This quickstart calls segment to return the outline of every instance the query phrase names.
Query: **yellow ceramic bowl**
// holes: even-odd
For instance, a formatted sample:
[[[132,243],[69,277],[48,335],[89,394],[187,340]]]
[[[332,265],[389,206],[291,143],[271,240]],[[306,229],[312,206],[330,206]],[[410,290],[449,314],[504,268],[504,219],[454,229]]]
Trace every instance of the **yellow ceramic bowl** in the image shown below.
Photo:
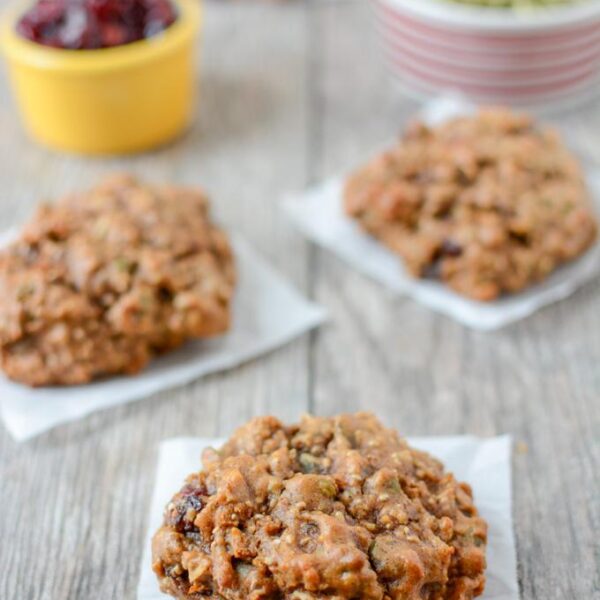
[[[195,84],[194,47],[200,21],[199,0],[173,0],[178,9],[178,19],[159,36],[113,48],[90,50],[67,50],[50,48],[27,40],[16,33],[16,23],[25,10],[21,7],[6,14],[0,34],[0,41],[6,57],[17,101],[26,126],[33,137],[43,144],[57,149],[88,154],[120,154],[146,150],[167,142],[179,134],[188,125],[193,111]]]

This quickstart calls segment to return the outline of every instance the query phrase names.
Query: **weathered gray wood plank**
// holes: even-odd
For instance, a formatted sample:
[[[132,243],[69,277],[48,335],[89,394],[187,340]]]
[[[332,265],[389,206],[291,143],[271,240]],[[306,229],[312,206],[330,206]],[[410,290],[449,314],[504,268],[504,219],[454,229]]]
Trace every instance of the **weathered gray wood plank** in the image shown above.
[[[388,81],[368,33],[368,10],[362,1],[332,2],[316,0],[305,3],[206,2],[200,121],[181,142],[154,153],[121,160],[90,160],[60,156],[38,148],[25,139],[14,117],[4,81],[0,81],[0,179],[0,227],[24,219],[37,199],[87,185],[107,170],[128,169],[155,179],[203,184],[214,196],[216,216],[227,226],[241,232],[295,283],[329,308],[334,322],[315,334],[244,367],[55,429],[27,444],[17,445],[0,429],[0,598],[10,600],[134,598],[158,440],[172,435],[223,435],[252,415],[272,412],[289,421],[308,409],[324,414],[367,407],[407,434],[472,433],[482,435],[510,432],[521,445],[515,457],[515,512],[523,599],[600,598],[597,574],[600,495],[597,481],[600,470],[600,282],[588,285],[574,297],[496,335],[475,334],[369,282],[326,253],[307,245],[285,222],[277,207],[281,193],[350,167],[393,138],[417,103],[402,98]],[[600,163],[600,106],[591,106],[563,120]]]
[[[512,434],[520,450],[514,457],[514,491],[520,579],[523,599],[599,598],[598,575],[600,508],[600,375],[600,281],[584,287],[573,298],[546,309],[532,318],[493,335],[470,332],[406,299],[397,298],[359,275],[325,252],[317,253],[316,298],[334,314],[335,325],[321,331],[314,355],[314,410],[328,415],[342,410],[371,409],[405,434]],[[399,96],[386,78],[375,51],[357,35],[368,17],[366,3],[324,3],[320,8],[318,43],[322,49],[319,82],[322,146],[319,173],[324,176],[345,171],[383,143],[390,143],[414,106]],[[600,107],[597,102],[570,115],[551,118],[577,136],[577,146],[598,156]]]
[[[159,439],[179,435],[220,435],[256,414],[275,412],[289,421],[308,409],[308,337],[303,338],[261,360],[151,399],[97,414],[76,423],[60,427],[26,444],[17,445],[0,429],[0,562],[0,598],[8,600],[39,600],[133,598],[137,581],[142,543]],[[90,184],[104,172],[120,169],[132,170],[150,179],[202,184],[213,196],[216,215],[227,227],[241,232],[301,289],[308,286],[307,244],[286,228],[277,206],[282,190],[304,187],[308,176],[309,111],[306,95],[308,71],[306,56],[308,13],[304,5],[277,6],[266,3],[207,3],[199,122],[181,142],[153,153],[121,160],[94,160],[66,157],[37,148],[24,137],[17,123],[2,79],[0,114],[0,180],[2,187],[0,226],[24,219],[36,200]]]

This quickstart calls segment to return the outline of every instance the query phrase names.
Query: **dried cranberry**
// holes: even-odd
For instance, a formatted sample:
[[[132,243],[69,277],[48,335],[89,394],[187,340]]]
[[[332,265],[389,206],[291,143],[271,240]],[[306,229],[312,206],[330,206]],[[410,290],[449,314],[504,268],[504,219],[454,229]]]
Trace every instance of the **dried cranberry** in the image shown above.
[[[195,515],[202,510],[204,505],[202,497],[204,490],[191,486],[185,486],[174,500],[172,506],[166,516],[167,520],[171,526],[181,533],[188,533],[198,531],[193,522]],[[191,514],[192,520],[188,520]]]
[[[456,257],[460,256],[463,251],[462,247],[454,241],[450,239],[446,239],[442,242],[441,249],[441,253],[447,256]]]
[[[103,47],[110,47],[122,45],[128,43],[129,39],[129,34],[127,28],[123,25],[112,23],[107,23],[100,26],[100,35]]]
[[[176,19],[176,12],[170,0],[38,0],[37,4],[22,17],[17,26],[17,32],[26,38],[44,45],[69,49],[91,49],[117,46],[154,36],[168,28]]]

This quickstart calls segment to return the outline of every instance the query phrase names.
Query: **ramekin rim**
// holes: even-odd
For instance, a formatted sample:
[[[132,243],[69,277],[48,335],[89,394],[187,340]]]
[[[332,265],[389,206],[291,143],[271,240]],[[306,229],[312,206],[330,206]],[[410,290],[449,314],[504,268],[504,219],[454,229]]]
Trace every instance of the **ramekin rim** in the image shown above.
[[[496,8],[468,6],[449,0],[396,0],[376,0],[401,9],[415,16],[431,19],[441,25],[468,28],[474,30],[497,33],[527,32],[538,33],[550,30],[563,29],[582,24],[589,23],[589,19],[595,17],[600,20],[600,0],[592,0],[562,7],[554,7],[546,9],[534,9],[537,13]]]
[[[160,34],[146,39],[114,47],[85,50],[77,50],[53,48],[28,40],[17,33],[16,25],[28,3],[18,1],[3,11],[0,27],[0,45],[4,54],[12,60],[45,70],[69,73],[93,72],[112,70],[151,61],[157,57],[162,56],[194,36],[200,26],[201,20],[200,0],[171,0],[178,9],[178,19]]]

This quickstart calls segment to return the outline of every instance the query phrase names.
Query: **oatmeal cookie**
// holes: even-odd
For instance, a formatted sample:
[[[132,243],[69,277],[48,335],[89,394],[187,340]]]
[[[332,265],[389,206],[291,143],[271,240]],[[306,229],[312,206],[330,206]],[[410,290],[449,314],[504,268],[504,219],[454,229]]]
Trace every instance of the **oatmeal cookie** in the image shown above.
[[[229,328],[231,302],[235,278],[232,251],[225,234],[210,222],[206,197],[199,190],[145,185],[128,175],[111,178],[88,192],[70,196],[56,203],[41,206],[15,242],[0,253],[0,364],[10,378],[32,386],[85,383],[97,377],[113,374],[138,372],[154,355],[177,347],[187,339],[221,334]]]
[[[418,122],[410,127],[399,144],[352,174],[345,186],[345,210],[367,231],[401,256],[409,272],[414,276],[439,278],[459,293],[479,301],[490,301],[505,293],[513,293],[545,278],[560,265],[581,255],[593,244],[597,235],[597,223],[580,167],[553,131],[537,128],[530,117],[501,109],[487,109],[472,117],[457,118],[433,129]]]
[[[220,450],[206,450],[203,457],[204,469],[189,476],[185,484],[166,507],[163,524],[153,538],[153,568],[158,577],[162,591],[182,600],[200,600],[207,597],[235,600],[388,599],[469,600],[483,593],[487,524],[478,516],[468,484],[460,483],[434,458],[409,446],[395,432],[384,428],[373,415],[362,413],[330,418],[304,417],[299,425],[286,427],[273,417],[257,418],[240,428]]]

